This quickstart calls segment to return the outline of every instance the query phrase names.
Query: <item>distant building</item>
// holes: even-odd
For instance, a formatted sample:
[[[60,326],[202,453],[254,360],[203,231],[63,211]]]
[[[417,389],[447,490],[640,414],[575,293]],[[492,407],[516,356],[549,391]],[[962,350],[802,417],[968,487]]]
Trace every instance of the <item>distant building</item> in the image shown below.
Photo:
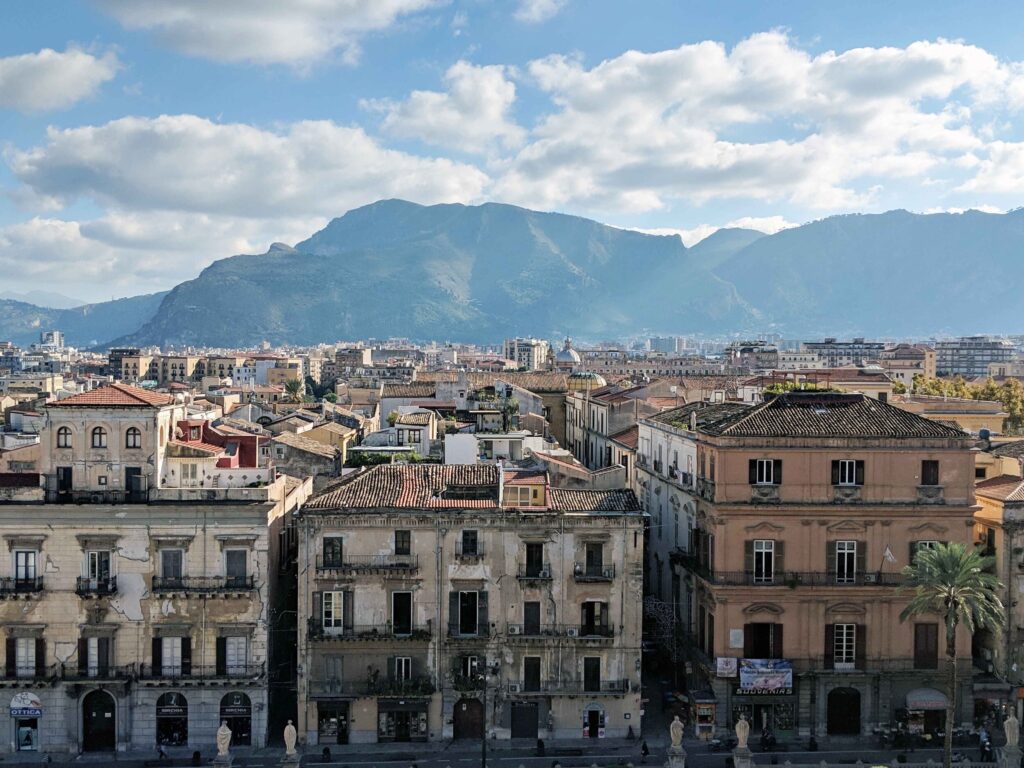
[[[936,378],[936,351],[930,347],[923,345],[900,344],[883,351],[880,358],[881,364],[892,379],[906,386],[908,390],[912,387],[914,376],[920,375],[926,378]]]
[[[515,361],[519,367],[528,371],[543,370],[547,368],[548,358],[550,347],[547,341],[533,338],[515,338],[504,341],[504,357]]]
[[[805,342],[802,346],[802,351],[815,353],[825,361],[827,367],[839,367],[855,365],[862,365],[870,361],[874,361],[880,358],[885,346],[882,342],[867,341],[863,338],[855,338],[850,341],[839,341],[835,338],[829,337],[820,342]]]
[[[983,377],[989,375],[989,366],[993,364],[1005,364],[1014,361],[1017,356],[1013,344],[1007,339],[984,336],[968,336],[949,341],[941,341],[936,344],[936,371],[939,376],[961,376],[965,378]]]

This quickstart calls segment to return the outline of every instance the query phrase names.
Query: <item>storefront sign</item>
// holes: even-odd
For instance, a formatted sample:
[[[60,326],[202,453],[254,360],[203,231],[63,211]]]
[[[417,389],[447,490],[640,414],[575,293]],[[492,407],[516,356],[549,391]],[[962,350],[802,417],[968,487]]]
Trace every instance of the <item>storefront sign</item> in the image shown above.
[[[721,678],[731,678],[737,676],[738,664],[738,660],[734,657],[717,657],[717,676]]]
[[[43,713],[42,704],[38,697],[34,694],[30,692],[19,692],[12,697],[10,704],[10,717],[23,718],[41,717]]]
[[[162,695],[158,700],[156,706],[156,715],[159,717],[183,717],[187,716],[187,701],[180,694],[172,692]]]
[[[793,673],[792,664],[789,660],[773,659],[740,659],[739,664],[739,672],[740,684],[736,692],[741,695],[789,695],[793,693]]]

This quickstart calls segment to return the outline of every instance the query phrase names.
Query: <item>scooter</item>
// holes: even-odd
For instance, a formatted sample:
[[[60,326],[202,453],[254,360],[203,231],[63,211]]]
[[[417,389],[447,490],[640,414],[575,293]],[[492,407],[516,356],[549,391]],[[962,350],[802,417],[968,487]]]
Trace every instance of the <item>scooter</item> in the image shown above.
[[[708,741],[708,748],[709,752],[714,752],[731,751],[736,748],[737,741],[735,737],[727,737],[723,739],[713,738]]]

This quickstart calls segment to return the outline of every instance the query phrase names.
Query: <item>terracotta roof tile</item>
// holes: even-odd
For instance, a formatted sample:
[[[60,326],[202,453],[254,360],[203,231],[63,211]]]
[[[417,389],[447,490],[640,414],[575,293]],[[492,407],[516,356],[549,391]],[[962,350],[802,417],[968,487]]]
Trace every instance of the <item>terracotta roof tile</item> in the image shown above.
[[[610,436],[610,439],[630,449],[636,449],[638,444],[638,426],[634,424],[624,430]]]
[[[995,455],[1006,457],[1024,458],[1024,440],[1017,440],[996,445],[991,448],[989,452]]]
[[[628,489],[593,490],[550,488],[549,493],[549,507],[560,511],[573,512],[637,512],[642,510],[633,490]]]
[[[428,382],[416,381],[417,382],[388,384],[383,385],[381,396],[383,398],[434,398],[436,394],[436,384],[432,382]]]
[[[113,383],[51,403],[46,407],[159,407],[172,404],[176,401],[172,396],[120,383]]]
[[[271,439],[272,443],[285,445],[297,450],[316,455],[334,460],[335,454],[335,448],[324,443],[290,432],[283,432]]]
[[[308,502],[305,508],[327,510],[357,508],[396,507],[413,508],[497,508],[498,468],[494,465],[420,465],[380,465],[349,476]],[[444,491],[453,487],[464,490],[471,489],[482,494],[490,494],[491,498],[445,498]]]
[[[1024,502],[1024,478],[1010,475],[1002,475],[979,482],[976,486],[976,494],[986,497],[1006,502]]]
[[[415,412],[411,413],[402,414],[396,419],[396,425],[428,426],[435,416],[432,412],[422,413]]]

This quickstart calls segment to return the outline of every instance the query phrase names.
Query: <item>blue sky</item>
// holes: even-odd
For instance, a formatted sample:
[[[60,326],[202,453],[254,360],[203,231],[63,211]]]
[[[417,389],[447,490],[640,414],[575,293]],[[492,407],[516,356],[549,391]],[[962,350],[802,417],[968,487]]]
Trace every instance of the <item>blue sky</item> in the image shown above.
[[[1019,39],[1024,13],[1016,3],[870,2],[691,2],[575,0],[233,0],[47,0],[5,0],[0,10],[0,292],[49,289],[92,301],[169,288],[218,258],[240,252],[263,252],[272,241],[296,242],[347,210],[383,197],[401,197],[424,203],[501,201],[588,216],[618,226],[679,233],[690,244],[720,226],[741,224],[769,231],[829,215],[903,208],[923,212],[979,208],[998,212],[1021,205],[1024,188],[1024,56]]]

